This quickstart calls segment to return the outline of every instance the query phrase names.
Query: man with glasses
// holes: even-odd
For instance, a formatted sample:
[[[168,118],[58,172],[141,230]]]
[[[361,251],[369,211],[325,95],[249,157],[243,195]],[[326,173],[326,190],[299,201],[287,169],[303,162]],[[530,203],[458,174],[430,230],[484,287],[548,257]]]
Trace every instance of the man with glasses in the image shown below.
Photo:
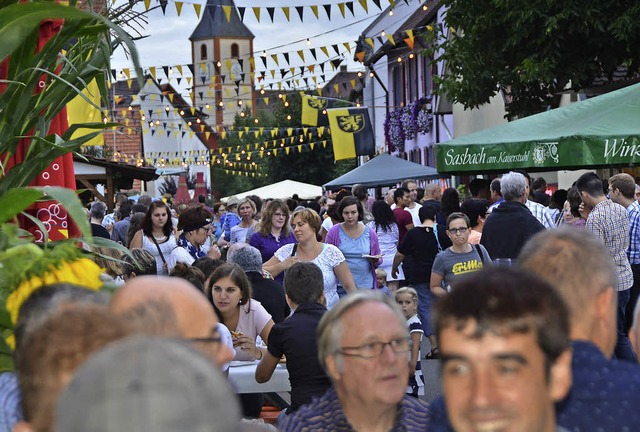
[[[392,300],[380,293],[370,290],[359,290],[345,297],[324,315],[318,327],[318,353],[320,362],[333,383],[333,387],[320,398],[303,407],[287,418],[280,431],[318,430],[337,431],[357,431],[423,430],[426,422],[428,407],[426,403],[405,394],[409,373],[408,363],[410,348],[409,337],[404,317]]]
[[[152,276],[142,276],[134,278],[112,296],[109,307],[111,311],[129,320],[138,331],[151,335],[181,338],[192,341],[195,347],[203,352],[217,365],[226,370],[226,365],[234,356],[233,345],[229,331],[225,326],[220,323],[211,305],[203,294],[187,281],[174,277]]]
[[[527,180],[524,175],[514,172],[510,172],[502,176],[500,183],[500,189],[505,201],[494,209],[487,218],[484,225],[480,244],[484,246],[493,260],[500,259],[515,259],[526,242],[538,232],[545,229],[544,225],[532,214],[525,204],[529,193]]]

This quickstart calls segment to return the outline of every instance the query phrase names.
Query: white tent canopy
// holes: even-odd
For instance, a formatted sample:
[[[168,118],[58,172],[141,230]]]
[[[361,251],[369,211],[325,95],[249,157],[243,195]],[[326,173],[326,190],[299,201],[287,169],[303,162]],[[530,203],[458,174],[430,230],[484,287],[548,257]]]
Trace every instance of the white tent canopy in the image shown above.
[[[322,195],[323,193],[322,187],[310,184],[289,180],[285,180],[266,186],[241,193],[235,195],[239,200],[250,195],[255,195],[263,199],[271,198],[276,199],[286,199],[296,194],[302,199],[311,199]],[[225,197],[221,201],[225,201],[230,197]]]

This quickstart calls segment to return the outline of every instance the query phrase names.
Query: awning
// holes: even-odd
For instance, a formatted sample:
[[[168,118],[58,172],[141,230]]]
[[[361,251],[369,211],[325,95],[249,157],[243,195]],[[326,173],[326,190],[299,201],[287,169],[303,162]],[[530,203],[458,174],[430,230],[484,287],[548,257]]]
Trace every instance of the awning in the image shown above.
[[[613,92],[521,119],[445,142],[436,144],[436,159],[438,172],[444,174],[456,174],[504,171],[519,168],[535,171],[546,171],[564,169],[595,168],[614,165],[625,166],[640,163],[640,83]]]
[[[355,184],[361,184],[365,186],[381,186],[392,185],[407,179],[433,179],[441,177],[436,169],[399,158],[386,153],[382,153],[361,166],[354,169],[330,182],[326,183],[324,187],[331,190],[339,189],[345,186],[352,186]]]

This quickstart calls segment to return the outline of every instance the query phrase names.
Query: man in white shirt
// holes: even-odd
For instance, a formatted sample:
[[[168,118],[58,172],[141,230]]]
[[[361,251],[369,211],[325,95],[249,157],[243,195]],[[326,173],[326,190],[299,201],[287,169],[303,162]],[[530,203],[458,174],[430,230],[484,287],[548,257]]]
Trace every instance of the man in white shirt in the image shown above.
[[[413,180],[406,180],[402,183],[402,187],[407,189],[409,192],[410,203],[409,206],[405,207],[405,210],[411,213],[413,221],[413,226],[419,226],[423,222],[421,222],[418,214],[419,210],[422,206],[416,202],[417,198],[417,183]]]

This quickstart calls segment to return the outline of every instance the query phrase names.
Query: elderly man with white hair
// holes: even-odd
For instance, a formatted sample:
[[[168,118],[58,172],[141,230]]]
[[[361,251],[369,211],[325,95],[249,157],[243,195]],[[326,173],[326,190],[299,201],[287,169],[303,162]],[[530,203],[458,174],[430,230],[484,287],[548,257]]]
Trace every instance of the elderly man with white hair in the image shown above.
[[[346,296],[324,315],[318,327],[318,357],[334,385],[323,396],[304,406],[289,417],[280,430],[284,432],[306,430],[387,432],[393,430],[423,430],[426,423],[428,407],[426,403],[405,394],[409,373],[408,355],[410,344],[404,316],[397,306],[387,296],[371,290],[359,290]]]
[[[489,253],[492,260],[501,259],[515,259],[528,239],[545,228],[525,205],[529,191],[528,183],[524,175],[514,172],[510,172],[502,176],[500,183],[500,189],[505,201],[492,211],[487,218],[483,228],[481,243]]]

